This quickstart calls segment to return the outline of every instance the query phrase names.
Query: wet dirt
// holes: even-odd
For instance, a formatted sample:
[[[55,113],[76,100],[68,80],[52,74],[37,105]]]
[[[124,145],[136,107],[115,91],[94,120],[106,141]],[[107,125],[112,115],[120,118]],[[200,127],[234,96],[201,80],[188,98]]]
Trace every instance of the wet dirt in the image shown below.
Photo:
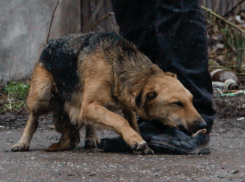
[[[85,132],[81,129],[81,142],[77,148],[72,151],[62,152],[52,152],[54,153],[45,152],[44,149],[54,142],[58,142],[60,136],[53,128],[50,114],[39,119],[39,127],[33,138],[29,152],[10,152],[11,146],[19,140],[21,136],[27,117],[25,114],[16,114],[7,113],[0,116],[0,181],[85,181],[165,181],[208,181],[245,181],[245,120],[237,121],[236,118],[228,119],[215,119],[210,141],[211,155],[157,155],[147,156],[119,153],[107,153],[97,150],[87,150],[83,149]],[[114,132],[106,130],[99,130],[98,132],[101,138],[117,136]]]

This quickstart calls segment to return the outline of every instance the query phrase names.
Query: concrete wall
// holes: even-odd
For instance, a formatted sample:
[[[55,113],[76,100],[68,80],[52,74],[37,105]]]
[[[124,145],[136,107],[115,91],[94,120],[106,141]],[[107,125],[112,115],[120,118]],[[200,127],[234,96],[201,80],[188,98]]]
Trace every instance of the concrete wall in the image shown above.
[[[53,12],[58,0],[0,0],[0,82],[11,80],[16,80],[29,77],[38,58],[43,44],[45,44]],[[56,11],[51,31],[50,38],[56,38],[73,33],[78,33],[81,31],[80,24],[80,0],[60,0],[60,3]]]

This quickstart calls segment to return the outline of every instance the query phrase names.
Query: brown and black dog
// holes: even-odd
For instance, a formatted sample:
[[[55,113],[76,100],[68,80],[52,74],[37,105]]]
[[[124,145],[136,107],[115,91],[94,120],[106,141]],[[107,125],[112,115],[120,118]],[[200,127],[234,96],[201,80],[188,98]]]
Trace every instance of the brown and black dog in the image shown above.
[[[12,151],[21,151],[28,150],[31,139],[38,125],[38,118],[43,114],[49,112],[53,112],[56,130],[62,134],[59,143],[55,143],[48,147],[47,151],[52,151],[67,150],[75,147],[80,138],[79,133],[79,129],[86,124],[86,142],[95,145],[99,140],[95,132],[93,125],[100,125],[113,130],[117,132],[136,153],[149,154],[153,153],[141,136],[137,125],[136,114],[143,118],[148,120],[157,119],[165,124],[174,127],[182,126],[191,133],[195,133],[200,129],[205,128],[206,123],[193,106],[192,102],[193,96],[177,79],[175,75],[171,73],[164,73],[158,66],[154,64],[132,44],[115,33],[90,33],[88,34],[72,35],[56,40],[51,40],[43,51],[33,73],[30,90],[27,100],[27,106],[30,113],[27,123],[22,136],[18,143],[12,147]],[[124,114],[124,118],[119,115],[108,110],[109,106],[115,104],[121,108]]]

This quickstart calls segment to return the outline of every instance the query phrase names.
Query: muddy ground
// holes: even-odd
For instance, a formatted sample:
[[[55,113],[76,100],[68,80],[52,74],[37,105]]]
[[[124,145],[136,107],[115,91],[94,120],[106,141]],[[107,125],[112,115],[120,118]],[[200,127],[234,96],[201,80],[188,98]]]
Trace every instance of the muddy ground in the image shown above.
[[[138,156],[130,154],[116,153],[106,153],[96,150],[83,150],[84,130],[81,131],[81,142],[75,150],[66,152],[62,152],[48,153],[43,150],[52,143],[59,141],[59,135],[52,127],[51,116],[46,116],[41,118],[39,127],[31,143],[31,150],[27,152],[18,152],[14,153],[10,151],[11,146],[19,140],[26,121],[27,116],[23,115],[8,114],[0,115],[0,181],[101,181],[191,181],[245,181],[245,120],[238,121],[234,118],[224,120],[216,119],[212,130],[210,148],[211,146],[211,154],[206,156],[198,155],[189,155],[184,156],[176,155],[168,155]],[[102,138],[117,136],[112,131],[104,130],[97,131]]]

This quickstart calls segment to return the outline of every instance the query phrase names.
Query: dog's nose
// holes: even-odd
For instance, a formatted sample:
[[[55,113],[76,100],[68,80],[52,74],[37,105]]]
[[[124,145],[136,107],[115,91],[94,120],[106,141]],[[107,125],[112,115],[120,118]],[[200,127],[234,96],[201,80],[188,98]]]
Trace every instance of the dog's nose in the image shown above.
[[[202,122],[202,124],[201,122],[198,126],[198,130],[205,129],[207,128],[207,124]]]
[[[207,129],[207,125],[204,119],[200,119],[196,120],[192,123],[193,124],[188,126],[188,130],[191,134],[195,133],[200,130],[205,129]]]

